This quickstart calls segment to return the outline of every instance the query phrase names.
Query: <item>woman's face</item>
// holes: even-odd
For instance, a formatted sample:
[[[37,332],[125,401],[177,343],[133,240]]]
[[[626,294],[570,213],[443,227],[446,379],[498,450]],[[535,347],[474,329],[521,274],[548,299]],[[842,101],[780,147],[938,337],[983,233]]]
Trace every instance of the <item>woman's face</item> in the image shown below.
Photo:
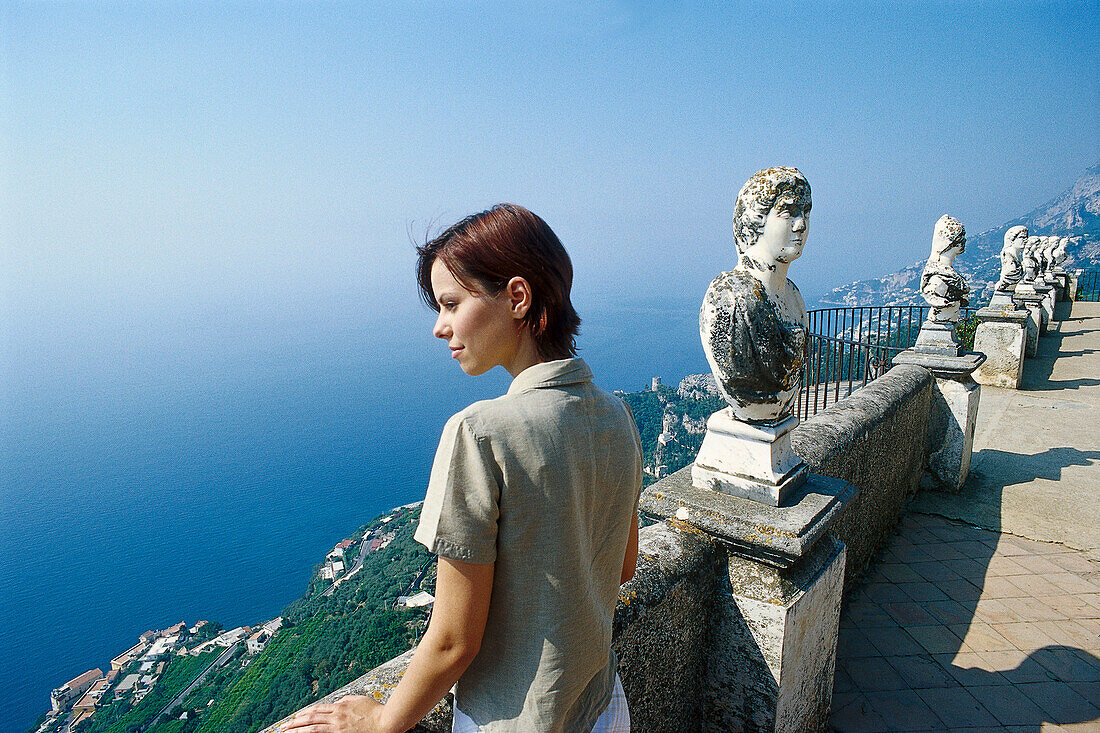
[[[431,268],[432,288],[440,309],[432,334],[446,341],[451,353],[465,373],[474,376],[482,374],[499,365],[507,367],[515,357],[519,347],[522,321],[514,316],[510,300],[504,291],[494,298],[479,288],[472,292],[462,285],[440,260],[436,259]]]
[[[790,263],[801,255],[808,233],[808,213],[801,204],[786,197],[781,197],[769,212],[762,231],[754,244],[747,253],[754,260],[763,264],[777,263]]]

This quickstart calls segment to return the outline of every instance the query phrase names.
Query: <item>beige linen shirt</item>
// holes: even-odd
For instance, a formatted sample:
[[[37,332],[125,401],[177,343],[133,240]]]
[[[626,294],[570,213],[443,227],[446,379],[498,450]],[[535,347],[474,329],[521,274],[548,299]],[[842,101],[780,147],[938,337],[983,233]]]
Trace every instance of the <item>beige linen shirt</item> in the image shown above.
[[[624,402],[596,387],[584,360],[575,358],[535,364],[517,376],[504,396],[474,404],[449,419],[443,431],[415,538],[437,555],[474,563],[496,563],[490,607],[481,649],[456,686],[456,705],[485,731],[587,731],[610,701],[617,663],[610,649],[612,621],[630,526],[637,509],[642,477],[640,439]]]

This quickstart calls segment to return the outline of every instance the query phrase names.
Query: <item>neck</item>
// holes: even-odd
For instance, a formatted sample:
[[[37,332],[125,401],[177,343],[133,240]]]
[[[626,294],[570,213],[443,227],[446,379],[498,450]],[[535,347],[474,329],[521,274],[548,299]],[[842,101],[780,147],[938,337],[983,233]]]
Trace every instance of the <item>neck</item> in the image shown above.
[[[514,354],[508,363],[502,364],[513,378],[529,367],[547,360],[540,357],[533,338],[525,330]]]
[[[758,268],[747,264],[747,268],[755,278],[763,284],[766,292],[770,295],[781,295],[785,293],[787,288],[787,274],[790,264],[778,262],[771,268],[766,267]]]

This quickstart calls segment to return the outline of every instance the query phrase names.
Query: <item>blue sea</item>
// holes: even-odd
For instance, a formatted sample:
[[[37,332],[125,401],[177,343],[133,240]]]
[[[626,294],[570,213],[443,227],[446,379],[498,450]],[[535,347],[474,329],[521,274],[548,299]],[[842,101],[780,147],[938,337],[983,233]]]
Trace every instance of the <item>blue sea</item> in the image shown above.
[[[311,569],[336,542],[388,508],[421,499],[440,430],[446,418],[472,401],[502,394],[511,379],[500,369],[476,379],[465,376],[429,332],[433,316],[425,310],[416,318],[289,319],[260,328],[230,322],[198,330],[189,322],[177,332],[122,334],[67,351],[54,343],[39,348],[31,335],[15,342],[0,381],[3,391],[0,515],[0,643],[0,732],[22,733],[49,704],[49,690],[92,667],[107,670],[110,658],[132,645],[142,632],[184,621],[215,620],[229,627],[267,620],[303,592]],[[697,336],[697,297],[608,299],[577,303],[584,320],[579,346],[602,388],[633,391],[647,387],[653,375],[674,386],[684,375],[707,370]]]

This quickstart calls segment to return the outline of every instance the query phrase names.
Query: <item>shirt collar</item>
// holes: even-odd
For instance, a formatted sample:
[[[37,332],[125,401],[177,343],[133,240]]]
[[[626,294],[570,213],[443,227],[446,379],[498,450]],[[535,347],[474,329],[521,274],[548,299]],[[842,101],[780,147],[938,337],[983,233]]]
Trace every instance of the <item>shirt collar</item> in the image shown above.
[[[569,358],[539,363],[527,368],[514,378],[507,392],[510,396],[529,389],[554,387],[591,381],[593,374],[582,358]]]

